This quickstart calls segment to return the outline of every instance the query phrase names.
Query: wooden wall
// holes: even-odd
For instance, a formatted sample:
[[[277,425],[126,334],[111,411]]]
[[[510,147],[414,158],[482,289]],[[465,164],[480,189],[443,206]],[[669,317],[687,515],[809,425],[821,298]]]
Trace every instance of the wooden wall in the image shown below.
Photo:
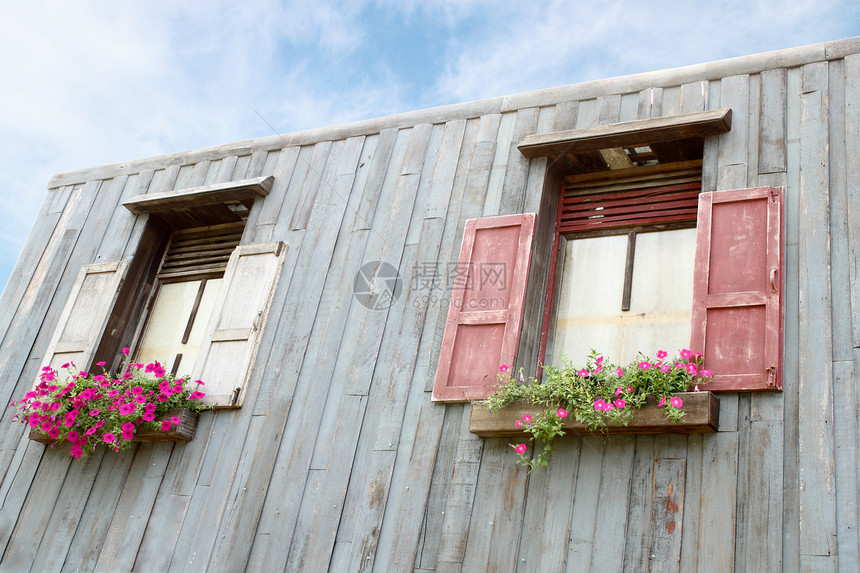
[[[78,270],[83,264],[133,258],[146,222],[119,205],[133,195],[274,174],[274,188],[251,212],[242,242],[285,240],[290,250],[242,410],[204,414],[193,442],[142,444],[119,456],[99,450],[81,462],[30,440],[5,409],[0,420],[0,571],[644,571],[855,571],[858,566],[858,376],[860,372],[860,284],[856,253],[860,245],[860,42],[852,40],[700,66],[585,84],[277,138],[271,138],[57,176],[0,302],[0,396],[6,403],[21,396],[31,384]],[[714,435],[563,438],[548,470],[527,476],[504,439],[481,439],[468,432],[469,406],[429,401],[447,310],[444,291],[413,288],[413,268],[456,261],[466,218],[541,210],[547,161],[524,159],[515,146],[527,134],[727,107],[733,110],[732,131],[706,141],[703,188],[713,190],[770,185],[787,187],[787,253],[784,393],[721,396],[721,430]],[[405,291],[392,307],[382,310],[365,309],[352,295],[354,275],[362,265],[379,259],[399,268]],[[523,341],[540,335],[527,327]]]

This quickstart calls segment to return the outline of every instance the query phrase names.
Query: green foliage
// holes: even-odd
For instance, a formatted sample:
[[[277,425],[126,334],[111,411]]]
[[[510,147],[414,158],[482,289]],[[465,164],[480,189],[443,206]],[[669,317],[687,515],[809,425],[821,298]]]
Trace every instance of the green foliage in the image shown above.
[[[623,368],[609,362],[592,349],[584,367],[577,368],[566,358],[561,367],[546,364],[542,383],[533,379],[525,380],[521,371],[518,378],[511,377],[508,366],[500,367],[499,382],[493,394],[483,402],[493,412],[518,401],[523,401],[546,408],[545,414],[518,421],[516,425],[532,436],[533,442],[543,444],[542,451],[530,460],[526,444],[512,445],[519,456],[518,462],[532,470],[546,466],[551,455],[553,438],[564,435],[562,419],[570,415],[594,432],[605,431],[608,425],[626,426],[650,396],[658,397],[660,406],[669,421],[679,422],[684,416],[682,401],[676,395],[706,383],[712,374],[709,370],[700,370],[702,356],[684,348],[678,357],[668,360],[666,351],[657,351],[657,361],[643,355]]]

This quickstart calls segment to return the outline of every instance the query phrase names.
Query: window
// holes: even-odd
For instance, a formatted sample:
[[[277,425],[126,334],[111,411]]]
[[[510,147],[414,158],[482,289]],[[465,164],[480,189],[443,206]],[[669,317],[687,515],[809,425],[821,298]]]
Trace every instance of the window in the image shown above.
[[[560,240],[552,251],[497,259],[513,265],[517,273],[527,277],[530,262],[560,256],[546,265],[549,281],[562,283],[557,290],[568,297],[560,318],[573,322],[577,349],[600,345],[600,339],[590,345],[581,341],[610,335],[613,328],[607,328],[626,304],[647,306],[653,320],[644,331],[634,323],[615,325],[614,343],[624,354],[624,336],[665,339],[659,322],[671,314],[670,336],[687,341],[691,349],[705,353],[705,367],[717,372],[708,390],[741,391],[781,389],[782,261],[782,191],[770,188],[701,193],[696,188],[697,208],[693,210],[668,197],[639,197],[637,207],[612,213],[612,200],[636,193],[628,182],[618,183],[632,173],[640,180],[659,180],[696,160],[705,135],[730,129],[730,109],[717,111],[529,137],[519,147],[527,157],[549,155],[571,173],[567,182],[592,183],[601,188],[603,205],[590,205],[591,213],[578,221],[563,217],[575,211],[564,207],[564,196],[555,223]],[[518,339],[526,300],[525,289],[519,299],[511,290],[503,316],[496,317],[497,327],[486,335],[475,328],[478,318],[450,308],[440,355],[433,400],[456,401],[486,397],[500,364],[515,364],[516,354],[539,352],[536,348],[518,346],[513,352],[505,341]],[[578,252],[585,267],[601,258],[612,258],[611,287],[596,287],[555,269]],[[494,234],[503,216],[467,222],[460,262],[467,260],[475,268],[495,260],[476,255],[469,246],[476,241],[474,229],[483,228],[485,236]],[[688,287],[660,284],[663,276],[648,262],[664,257],[667,249],[676,254],[684,253],[683,273]],[[602,315],[603,324],[588,325],[598,307],[589,297],[619,306],[614,319]],[[665,191],[687,183],[662,180],[659,186]],[[656,220],[645,221],[656,209],[667,208]],[[521,236],[518,244],[538,244],[527,236]],[[530,297],[540,290],[541,285],[529,285]],[[644,256],[638,276],[634,262]],[[691,312],[680,316],[689,299]],[[588,226],[604,228],[598,232],[583,230]],[[631,242],[635,241],[635,257],[630,256]],[[544,320],[531,315],[527,320]]]
[[[95,360],[107,360],[109,368],[116,370],[120,363],[122,346],[135,347],[137,359],[173,360],[167,367],[206,381],[207,402],[218,407],[239,407],[287,251],[283,242],[239,245],[246,215],[256,199],[266,196],[273,182],[269,177],[134,197],[123,203],[132,213],[149,215],[138,249],[131,260],[89,265],[81,269],[46,353],[46,362],[56,367],[71,360],[81,368],[90,368]]]

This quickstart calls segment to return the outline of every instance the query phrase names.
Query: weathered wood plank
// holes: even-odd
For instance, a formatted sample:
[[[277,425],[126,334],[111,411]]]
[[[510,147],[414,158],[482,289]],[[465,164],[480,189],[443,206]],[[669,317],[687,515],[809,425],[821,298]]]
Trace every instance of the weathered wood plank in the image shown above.
[[[785,144],[786,132],[786,70],[782,68],[768,70],[761,72],[761,97],[760,120],[759,155],[758,173],[772,173],[786,171],[786,148]]]
[[[308,169],[308,175],[305,179],[297,197],[293,213],[287,213],[292,216],[288,227],[292,230],[304,229],[310,217],[311,210],[314,204],[314,200],[321,185],[332,184],[326,176],[331,177],[335,176],[337,162],[343,142],[338,142],[334,144],[330,142],[321,142],[314,146]],[[328,159],[331,152],[333,161]]]
[[[85,507],[81,515],[79,524],[75,531],[66,555],[62,571],[95,570],[98,557],[110,526],[122,489],[116,486],[126,481],[133,459],[133,455],[113,455],[102,448],[91,454],[99,463],[95,480],[85,499]]]
[[[517,552],[525,505],[524,497],[527,479],[527,473],[513,463],[516,456],[508,445],[506,440],[494,439],[485,442],[481,457],[481,466],[476,489],[465,554],[462,563],[462,569],[466,571],[493,571],[510,570],[517,559]]]
[[[617,551],[606,552],[605,540],[621,537],[621,532],[626,529],[629,512],[630,490],[635,450],[635,438],[627,436],[612,436],[604,440],[604,453],[602,463],[600,488],[598,496],[600,502],[595,515],[594,538],[591,560],[592,568],[607,572],[614,571],[621,572],[623,568],[624,554],[622,545],[619,539]]]
[[[845,173],[850,175],[851,184],[847,185],[848,219],[848,234],[849,248],[853,256],[849,258],[851,293],[851,313],[853,329],[853,347],[860,347],[860,263],[857,259],[857,253],[860,249],[860,191],[856,186],[857,176],[860,171],[860,156],[855,152],[846,152],[844,159]],[[860,84],[860,57],[855,55],[844,58],[844,147],[847,151],[860,149]]]
[[[436,558],[436,566],[438,569],[441,563],[462,563],[466,552],[466,547],[481,461],[484,441],[468,432],[468,408],[459,404],[450,404],[446,406],[453,422],[457,420],[456,413],[462,415],[455,456],[443,512],[444,516]]]
[[[526,200],[527,184],[531,175],[530,163],[516,148],[515,144],[529,134],[536,133],[537,125],[540,116],[538,108],[528,108],[517,112],[516,123],[512,140],[514,144],[508,145],[506,167],[500,205],[497,214],[509,214],[526,212],[524,206]]]
[[[681,90],[681,86],[675,85],[677,86],[667,87],[663,89],[661,112],[662,117],[668,117],[675,116],[681,113],[682,95]]]
[[[561,102],[556,105],[554,129],[556,131],[564,131],[574,129],[576,125],[579,101],[564,101],[566,102]]]
[[[852,260],[850,238],[848,175],[846,168],[848,151],[845,145],[845,138],[840,136],[846,133],[845,116],[845,81],[843,61],[828,63],[828,83],[829,137],[829,172],[830,202],[829,215],[831,255],[832,339],[834,360],[849,361],[853,359],[853,330],[852,317],[854,313],[845,310],[852,308],[851,291],[851,266]]]
[[[800,551],[800,555],[834,555],[836,551],[836,503],[834,487],[833,390],[831,384],[821,382],[832,380],[832,362],[820,358],[832,356],[829,225],[828,115],[827,104],[827,63],[807,65],[802,71],[800,163],[800,219],[804,227],[798,251],[800,276],[799,285],[799,342],[802,349],[799,358],[799,411]]]
[[[785,454],[783,472],[784,494],[783,541],[783,566],[786,571],[800,571],[799,558],[800,533],[799,524],[799,458],[798,454],[799,386],[799,309],[797,304],[789,304],[785,309],[784,337],[783,392],[785,401],[784,412],[784,432]],[[786,217],[786,271],[785,291],[787,300],[799,300],[799,269],[798,250],[799,232],[800,144],[800,129],[801,69],[789,69],[786,76],[787,96],[786,147],[787,161],[785,213]]]
[[[590,571],[596,567],[592,560],[595,547],[601,541],[595,538],[595,527],[597,522],[602,463],[606,448],[604,438],[594,437],[582,437],[576,479],[576,492],[573,499],[574,503],[570,519],[570,532],[565,571],[572,573],[580,571]]]
[[[324,470],[309,470],[312,475],[317,475],[319,494],[309,495],[309,491],[314,485],[314,481],[309,480],[306,486],[302,508],[299,513],[294,534],[286,561],[286,571],[325,570],[330,561],[344,506],[347,482],[367,492],[370,504],[384,504],[386,491],[383,485],[384,477],[378,475],[363,483],[352,484],[352,479],[358,468],[357,464],[371,462],[366,458],[361,459],[356,456],[359,437],[356,422],[363,420],[368,402],[368,396],[344,395],[339,411],[340,415],[330,447],[334,451],[329,456],[329,463]],[[372,551],[362,556],[357,563],[355,559],[346,561],[347,569],[357,571],[356,566],[365,567],[365,561],[372,561]],[[376,545],[362,548],[364,553]],[[388,457],[393,457],[393,452],[383,452]],[[361,514],[353,516],[361,519]]]
[[[704,137],[702,176],[702,192],[713,191],[717,190],[717,183],[719,167],[719,148],[721,136],[717,135],[713,135]],[[708,91],[706,97],[706,109],[711,110],[721,108],[720,95],[721,90],[719,81],[711,81],[708,85]]]
[[[655,436],[646,436],[635,437],[635,449],[631,471],[628,510],[624,535],[623,563],[622,567],[624,571],[644,571],[648,569],[651,528],[652,501],[654,492],[655,442]]]
[[[681,93],[680,114],[693,113],[707,110],[708,81],[704,80],[685,84],[681,86]]]
[[[718,572],[731,571],[734,558],[734,536],[737,492],[736,488],[738,463],[737,459],[738,433],[734,432],[720,432],[704,436],[704,444],[702,474],[702,491],[700,501],[699,516],[697,570]]]
[[[174,445],[167,443],[158,444],[142,444],[134,454],[134,459],[116,509],[96,566],[97,570],[132,570],[151,511],[160,487],[171,449]]]
[[[855,361],[838,361],[834,363],[834,392],[841,398],[836,402],[834,432],[836,455],[836,499],[837,545],[839,559],[842,564],[860,563],[860,511],[858,511],[858,489],[860,485],[858,481],[858,464],[860,460],[858,453],[858,396],[855,383],[857,358],[860,358],[860,352],[856,352]]]
[[[501,115],[495,142],[495,149],[488,181],[482,216],[489,216],[498,215],[502,198],[502,193],[506,170],[509,158],[509,152],[512,140],[517,141],[513,139],[514,126],[517,122],[517,112],[511,112]]]
[[[698,559],[698,551],[699,519],[701,502],[703,466],[703,456],[705,435],[699,434],[689,436],[687,440],[685,489],[684,505],[686,509],[681,534],[681,548],[679,566],[681,571],[695,570]]]
[[[415,245],[420,242],[426,219],[426,215],[429,205],[440,200],[432,196],[432,189],[434,184],[435,170],[439,163],[440,156],[443,152],[442,146],[446,135],[446,125],[435,125],[431,127],[431,132],[426,149],[425,165],[421,173],[415,202],[408,226],[405,242],[406,246]],[[401,272],[404,283],[404,293],[407,288],[412,288],[411,280],[414,276],[415,266],[406,269],[401,263]],[[459,143],[455,142],[455,148],[459,151]],[[452,177],[455,166],[451,166]],[[434,245],[434,250],[438,249],[438,245]],[[447,196],[441,199],[447,201]],[[435,252],[432,258],[435,259]],[[411,281],[408,286],[407,281]]]
[[[554,446],[553,459],[546,469],[533,473],[529,478],[524,515],[516,563],[517,571],[527,572],[536,571],[564,571],[567,554],[567,540],[570,534],[570,514],[573,507],[581,445],[581,441],[576,438],[561,440]],[[507,463],[513,463],[514,455],[509,451]]]
[[[293,176],[296,172],[306,168],[306,163],[299,164],[299,155],[302,149],[298,147],[288,147],[276,155],[277,162],[273,167],[273,173],[274,181],[267,197],[262,203],[254,221],[249,220],[249,224],[253,230],[251,237],[251,242],[261,242],[269,240],[269,236],[266,232],[276,221]]]
[[[746,187],[747,173],[747,160],[749,117],[749,75],[744,75],[723,78],[720,82],[720,104],[723,108],[732,110],[732,126],[731,130],[721,135],[719,139],[717,190],[738,189]]]
[[[62,489],[62,485],[68,471],[72,458],[59,452],[51,452],[50,456],[41,455],[41,463],[37,456],[25,456],[24,462],[38,468],[33,475],[22,462],[22,477],[29,475],[30,479],[20,490],[13,485],[9,493],[13,501],[8,508],[4,506],[0,519],[4,539],[0,540],[3,546],[3,566],[11,571],[29,570],[37,555],[38,549],[51,518]],[[45,446],[33,444],[27,447],[35,453],[42,453]],[[18,495],[27,497],[20,506],[15,500]]]
[[[680,571],[680,555],[684,510],[686,463],[685,459],[654,459],[654,477],[653,510],[651,518],[652,532],[649,551],[650,557],[648,571]]]
[[[748,123],[747,128],[748,132],[747,141],[747,177],[745,185],[748,188],[754,187],[758,181],[757,167],[760,162],[759,158],[760,146],[760,136],[761,130],[760,126],[761,114],[761,77],[758,73],[749,77],[748,114],[747,113]]]

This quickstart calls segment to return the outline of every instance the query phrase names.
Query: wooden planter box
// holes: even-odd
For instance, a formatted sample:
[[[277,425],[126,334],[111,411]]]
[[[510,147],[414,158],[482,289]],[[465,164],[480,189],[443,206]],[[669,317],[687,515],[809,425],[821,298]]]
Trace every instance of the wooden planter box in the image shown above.
[[[673,423],[667,419],[661,408],[657,408],[657,400],[650,398],[626,426],[607,425],[605,431],[591,432],[587,427],[570,416],[564,420],[563,428],[566,434],[583,435],[624,434],[686,434],[716,432],[718,428],[719,416],[719,399],[711,392],[704,391],[677,394],[684,401],[683,410],[687,413],[681,422]],[[527,413],[535,417],[547,411],[545,407],[532,405],[524,402],[512,404],[495,413],[491,412],[481,403],[475,402],[472,406],[469,430],[473,433],[483,437],[504,437],[527,436],[523,429],[515,427],[515,422]]]
[[[195,433],[200,413],[185,409],[172,409],[164,416],[156,418],[155,423],[159,423],[164,420],[174,416],[181,418],[180,426],[173,425],[169,431],[163,431],[159,429],[139,428],[131,442],[167,442],[188,441],[192,439]],[[29,439],[46,444],[52,444],[55,440],[39,429],[31,428]],[[101,433],[95,434],[100,437]]]

